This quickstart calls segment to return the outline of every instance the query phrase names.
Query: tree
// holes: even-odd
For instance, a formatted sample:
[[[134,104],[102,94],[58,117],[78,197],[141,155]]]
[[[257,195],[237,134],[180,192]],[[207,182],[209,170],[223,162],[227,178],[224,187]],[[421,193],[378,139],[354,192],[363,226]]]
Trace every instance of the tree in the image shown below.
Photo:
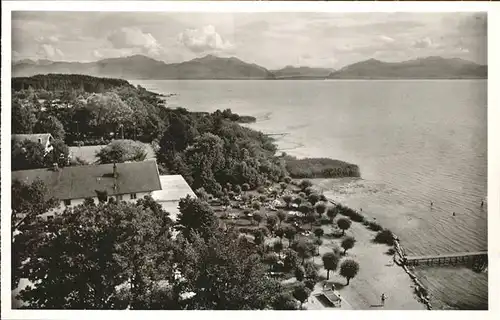
[[[304,191],[306,188],[311,187],[312,187],[312,182],[309,180],[302,180],[299,185],[300,188]]]
[[[234,192],[239,195],[239,193],[240,195],[242,191],[242,187],[239,185],[235,185],[234,188]]]
[[[319,275],[318,274],[318,267],[312,261],[308,261],[303,265],[305,272],[305,277],[308,279],[317,280]]]
[[[142,143],[137,141],[129,140],[114,140],[105,147],[99,150],[96,155],[100,163],[104,164],[109,163],[121,163],[127,161],[143,161],[147,156],[146,146]]]
[[[284,260],[283,258],[283,262],[285,271],[289,271],[294,270],[298,265],[299,267],[299,258],[297,252],[289,248],[288,248],[283,251]]]
[[[305,240],[301,239],[296,243],[294,243],[293,247],[297,252],[300,258],[302,258],[302,263],[304,263],[305,259],[309,258],[313,255],[315,250],[314,245],[312,242]]]
[[[297,281],[303,281],[305,276],[305,271],[303,267],[304,266],[299,266],[295,269],[294,274],[294,275]]]
[[[312,207],[310,203],[306,202],[300,204],[298,209],[302,214],[306,215],[310,212],[312,211]]]
[[[274,252],[276,252],[277,253],[279,258],[281,258],[281,251],[282,251],[284,247],[282,242],[280,241],[276,241],[275,243],[274,241],[273,248]]]
[[[310,193],[308,197],[308,201],[314,206],[319,200],[319,195],[315,193]]]
[[[314,232],[315,236],[319,239],[320,238],[324,235],[324,231],[320,226],[319,228],[315,228],[313,232]]]
[[[337,222],[338,227],[343,231],[343,235],[345,234],[345,230],[349,229],[351,225],[351,220],[350,220],[346,218],[339,218]]]
[[[354,278],[357,274],[359,270],[359,265],[356,261],[349,259],[343,261],[340,267],[340,275],[346,278],[347,282],[346,286],[347,285],[349,285],[350,279]]]
[[[92,117],[92,124],[99,129],[102,134],[106,135],[110,133],[118,133],[118,130],[124,126],[132,122],[133,112],[129,106],[123,102],[118,94],[114,92],[107,92],[105,93],[100,93],[92,95],[88,100],[86,108],[89,110]]]
[[[333,224],[333,221],[337,214],[337,209],[335,207],[331,206],[329,207],[328,207],[327,211],[327,215],[331,220]]]
[[[337,269],[340,258],[332,252],[327,252],[329,253],[325,253],[322,258],[324,267],[327,271],[327,280],[329,280],[329,275],[330,271],[334,271]]]
[[[324,212],[325,214],[326,209],[326,205],[323,203],[317,203],[315,206],[315,211],[321,216],[322,216]]]
[[[252,203],[252,208],[255,210],[260,210],[261,206],[260,202],[256,201]]]
[[[149,294],[152,284],[161,279],[173,279],[171,255],[168,249],[171,243],[169,230],[162,227],[170,224],[167,213],[158,214],[137,204],[122,202],[117,204],[80,205],[55,216],[53,220],[37,220],[14,239],[14,245],[24,245],[28,253],[27,259],[19,268],[21,276],[38,285],[21,290],[19,297],[33,308],[66,309],[122,309],[128,307],[132,309],[141,309],[148,308]]]
[[[295,287],[293,293],[294,298],[296,298],[301,304],[300,306],[302,310],[303,303],[308,299],[311,292],[312,291],[303,284],[301,283]]]
[[[290,226],[286,226],[284,229],[284,232],[285,236],[289,241],[290,244],[293,240],[297,232],[296,229]]]
[[[279,295],[274,300],[272,306],[274,310],[297,310],[296,301],[289,293],[283,293]]]
[[[36,110],[34,106],[31,102],[26,102],[22,103],[17,99],[13,99],[12,104],[12,133],[19,134],[27,134],[32,133],[34,127],[36,122]]]
[[[49,167],[53,166],[53,164],[57,163],[59,167],[63,167],[69,165],[69,149],[67,145],[63,141],[55,138],[52,142],[52,149],[49,153],[45,155],[45,167]]]
[[[280,243],[282,243],[282,238],[284,237],[285,233],[284,228],[280,227],[278,227],[275,231],[275,235],[280,238]]]
[[[274,189],[272,190],[271,191],[271,195],[272,195],[274,199],[276,199],[278,195],[278,190]]]
[[[269,271],[270,273],[273,267],[279,260],[279,259],[276,253],[272,252],[271,252],[267,254],[266,254],[263,259],[263,262],[269,266]]]
[[[54,116],[49,116],[43,115],[40,116],[33,129],[33,133],[50,133],[54,139],[64,140],[65,136],[65,131],[62,123]]]
[[[274,298],[284,292],[278,282],[266,276],[266,268],[257,254],[254,247],[250,246],[239,240],[237,235],[231,232],[215,231],[210,238],[195,237],[182,248],[180,252],[187,252],[185,261],[179,264],[180,272],[186,280],[184,287],[185,292],[194,292],[194,296],[186,302],[186,309],[205,310],[252,310],[270,308]]]
[[[315,212],[314,211],[310,211],[306,214],[305,219],[305,221],[309,223],[310,223],[310,227],[312,230],[312,225],[316,220],[317,217]]]
[[[287,208],[291,207],[290,206],[290,202],[291,203],[293,199],[291,195],[285,195],[284,197],[283,195],[283,200],[286,204]]]
[[[258,212],[254,212],[253,217],[252,217],[255,222],[256,222],[258,226],[263,219],[263,216]]]
[[[27,140],[22,141],[13,141],[11,145],[11,166],[13,171],[20,170],[26,170],[42,168],[46,165],[45,154],[45,148],[39,143]]]
[[[205,202],[197,198],[194,198],[188,195],[186,198],[181,198],[179,202],[179,209],[180,213],[178,217],[177,229],[182,232],[183,236],[188,239],[190,239],[193,232],[197,232],[205,238],[209,238],[212,232],[218,225],[218,220],[210,206]]]
[[[287,213],[284,211],[280,209],[280,211],[279,209],[277,213],[277,217],[279,220],[279,226],[281,226],[282,222],[286,220],[287,216]]]
[[[311,195],[314,191],[315,190],[311,187],[308,187],[303,190],[303,191],[307,196]]]
[[[350,236],[343,238],[341,245],[344,250],[344,255],[347,253],[345,252],[353,247],[356,241],[354,237]]]
[[[285,191],[287,187],[287,183],[283,182],[281,182],[280,185],[280,187],[283,193]]]
[[[284,178],[285,183],[290,184],[292,180],[291,177],[287,176]]]
[[[266,220],[266,224],[271,233],[274,231],[278,222],[278,218],[276,216],[272,215],[270,216],[268,216]]]
[[[305,279],[304,281],[304,285],[309,289],[312,291],[312,289],[313,291],[316,284],[316,280],[310,279]]]
[[[260,245],[264,243],[265,237],[265,233],[260,229],[256,229],[253,234],[254,236],[254,241],[255,245],[259,246]]]
[[[248,183],[243,183],[242,186],[242,190],[245,191],[249,191],[250,189],[250,187]]]
[[[320,255],[319,249],[322,244],[323,244],[323,240],[321,238],[317,238],[314,242],[318,249],[317,254],[318,255]]]
[[[295,204],[298,205],[300,205],[302,201],[302,199],[300,196],[295,198],[291,201]]]

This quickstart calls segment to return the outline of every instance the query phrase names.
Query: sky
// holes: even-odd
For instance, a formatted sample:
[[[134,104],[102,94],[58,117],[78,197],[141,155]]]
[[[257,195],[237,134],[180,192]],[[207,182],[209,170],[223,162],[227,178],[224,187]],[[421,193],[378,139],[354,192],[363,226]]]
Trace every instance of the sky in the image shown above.
[[[483,64],[487,63],[487,15],[483,13],[304,13],[297,12],[281,13],[238,13],[140,12],[23,12],[12,12],[12,48],[13,60],[28,59],[45,59],[61,61],[89,61],[140,54],[168,63],[176,63],[211,54],[223,57],[233,56],[250,63],[255,63],[270,69],[281,68],[288,65],[335,68],[340,68],[351,63],[372,58],[385,61],[400,61],[429,56],[457,57]]]

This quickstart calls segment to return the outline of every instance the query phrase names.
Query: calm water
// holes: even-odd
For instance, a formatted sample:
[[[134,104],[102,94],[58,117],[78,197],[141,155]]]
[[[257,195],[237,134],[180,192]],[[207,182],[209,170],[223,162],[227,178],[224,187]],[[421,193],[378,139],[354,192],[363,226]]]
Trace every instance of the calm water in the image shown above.
[[[363,180],[344,179],[324,184],[325,194],[356,208],[363,208],[363,213],[373,217],[398,234],[409,255],[487,250],[487,242],[487,81],[469,81],[141,81],[142,86],[157,92],[178,94],[167,99],[171,107],[181,106],[194,111],[212,111],[229,108],[240,114],[256,116],[259,121],[251,127],[270,133],[288,133],[277,142],[282,150],[301,157],[333,157],[360,165]],[[417,270],[419,275],[430,290],[433,305],[439,308],[487,308],[487,273],[477,274],[463,268],[433,268]],[[480,203],[484,199],[486,204],[481,208]]]

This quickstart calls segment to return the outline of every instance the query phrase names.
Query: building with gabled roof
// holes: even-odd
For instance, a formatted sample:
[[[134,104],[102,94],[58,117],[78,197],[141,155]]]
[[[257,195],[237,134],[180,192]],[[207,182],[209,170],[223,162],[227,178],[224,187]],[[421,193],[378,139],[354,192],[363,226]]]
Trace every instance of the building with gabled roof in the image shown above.
[[[52,144],[53,138],[51,134],[49,133],[40,133],[36,134],[12,134],[12,140],[15,141],[23,141],[28,140],[30,141],[39,143],[43,145],[46,153],[50,152],[53,148]]]
[[[156,161],[152,161],[133,162],[110,164],[75,166],[60,168],[57,167],[40,169],[12,171],[12,180],[18,180],[26,184],[30,184],[38,179],[45,183],[48,191],[47,198],[55,198],[61,201],[61,207],[63,208],[82,204],[88,197],[98,202],[98,194],[103,194],[109,197],[113,197],[117,200],[133,200],[142,198],[146,195],[150,195],[154,191],[162,189],[157,166]]]

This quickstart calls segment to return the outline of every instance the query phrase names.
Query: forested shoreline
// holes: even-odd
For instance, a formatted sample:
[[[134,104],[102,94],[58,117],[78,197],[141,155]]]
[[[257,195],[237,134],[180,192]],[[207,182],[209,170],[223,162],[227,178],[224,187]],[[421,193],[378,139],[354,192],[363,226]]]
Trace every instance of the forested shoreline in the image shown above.
[[[150,196],[130,204],[111,198],[96,204],[90,198],[82,205],[67,209],[52,220],[44,220],[38,217],[55,205],[54,199],[46,199],[46,187],[40,182],[32,185],[16,182],[12,185],[13,221],[13,288],[23,277],[38,285],[21,291],[19,297],[32,308],[142,309],[296,309],[303,304],[318,281],[318,267],[308,259],[317,255],[324,225],[332,226],[336,237],[342,237],[351,224],[346,218],[334,219],[339,211],[327,205],[326,198],[314,189],[309,181],[293,181],[287,169],[287,155],[278,155],[273,139],[260,132],[238,125],[243,117],[233,114],[229,109],[212,113],[192,113],[182,108],[170,109],[161,96],[126,82],[82,76],[47,75],[30,78],[13,79],[12,106],[12,133],[50,133],[55,138],[53,151],[46,154],[40,144],[28,141],[12,143],[13,170],[49,167],[55,162],[62,166],[85,164],[68,160],[68,145],[85,145],[88,140],[114,141],[99,153],[101,163],[122,162],[127,147],[134,150],[127,160],[140,161],[144,158],[138,140],[153,145],[160,174],[181,174],[199,198],[181,198],[179,219],[173,222],[167,213]],[[327,259],[330,270],[339,271],[348,281],[355,276],[360,266],[349,258],[341,265],[341,251],[335,250]],[[292,286],[285,286],[279,281],[294,276],[299,281]],[[354,245],[354,239],[345,238],[344,252]],[[264,239],[280,239],[271,245],[265,243]],[[228,210],[240,218],[230,219]],[[283,248],[285,234],[288,241],[288,248]],[[136,140],[122,143],[122,139]],[[302,215],[291,214],[296,210]]]

